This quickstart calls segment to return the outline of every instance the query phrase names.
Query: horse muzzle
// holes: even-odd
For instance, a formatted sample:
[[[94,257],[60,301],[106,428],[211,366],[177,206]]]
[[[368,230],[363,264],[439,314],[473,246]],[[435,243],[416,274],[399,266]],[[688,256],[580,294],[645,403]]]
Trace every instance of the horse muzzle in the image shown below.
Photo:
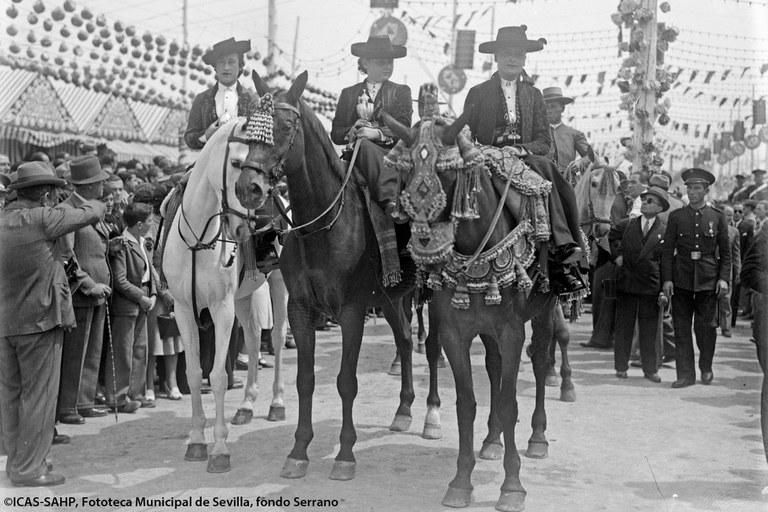
[[[250,210],[254,210],[262,208],[268,196],[268,186],[264,179],[262,174],[253,168],[244,168],[235,186],[235,193],[238,200],[243,207]]]

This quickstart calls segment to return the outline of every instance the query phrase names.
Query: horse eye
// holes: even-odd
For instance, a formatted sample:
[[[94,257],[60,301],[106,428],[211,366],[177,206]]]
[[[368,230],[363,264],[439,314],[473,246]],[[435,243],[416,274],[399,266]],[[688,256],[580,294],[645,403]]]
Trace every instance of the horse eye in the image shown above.
[[[230,164],[235,168],[240,168],[242,164],[242,159],[241,159],[234,158],[230,160]]]
[[[597,186],[598,188],[598,184],[597,182],[593,182],[592,181],[591,186],[596,188]]]

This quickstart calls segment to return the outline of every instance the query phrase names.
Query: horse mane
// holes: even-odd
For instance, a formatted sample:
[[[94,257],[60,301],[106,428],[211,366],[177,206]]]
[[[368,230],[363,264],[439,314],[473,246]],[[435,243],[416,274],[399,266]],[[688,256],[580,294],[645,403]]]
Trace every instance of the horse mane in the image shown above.
[[[598,191],[601,196],[612,195],[616,196],[617,188],[619,182],[618,178],[618,174],[615,168],[610,166],[605,166],[601,180],[598,187]]]
[[[322,152],[310,151],[305,151],[307,158],[311,160],[313,156],[321,154],[325,157],[326,162],[319,162],[307,161],[307,166],[311,169],[315,168],[319,165],[326,164],[330,166],[340,180],[344,180],[345,172],[342,163],[328,134],[312,109],[303,100],[299,100],[299,108],[301,116],[305,139],[305,144],[309,143],[319,146]]]

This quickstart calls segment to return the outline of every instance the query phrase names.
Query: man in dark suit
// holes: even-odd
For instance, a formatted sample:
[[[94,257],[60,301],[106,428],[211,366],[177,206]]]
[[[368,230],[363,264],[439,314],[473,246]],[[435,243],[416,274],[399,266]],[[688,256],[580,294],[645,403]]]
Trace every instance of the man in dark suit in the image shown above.
[[[666,191],[659,187],[652,186],[642,194],[641,216],[626,220],[612,230],[611,237],[615,241],[617,237],[614,232],[619,232],[623,229],[616,263],[620,268],[617,281],[616,322],[614,362],[617,377],[626,379],[636,321],[638,326],[642,366],[645,378],[656,383],[661,381],[657,371],[657,348],[655,343],[659,310],[658,295],[661,290],[660,271],[661,252],[666,225],[658,214],[670,208]]]
[[[743,191],[746,191],[747,185],[745,185],[747,177],[744,175],[739,173],[734,176],[736,183],[732,191],[728,196],[727,200],[730,202],[735,201],[737,196],[740,196]]]
[[[383,165],[383,158],[398,140],[394,133],[385,125],[376,121],[381,111],[386,112],[407,128],[411,126],[413,109],[410,87],[391,82],[394,59],[406,57],[407,49],[403,46],[392,44],[389,36],[372,36],[365,42],[354,43],[351,48],[352,55],[359,57],[358,68],[367,75],[365,80],[342,90],[332,124],[331,137],[334,143],[340,145],[349,144],[350,149],[359,139],[360,145],[356,159],[356,164],[366,177],[373,199],[379,203],[387,214],[395,214],[398,194],[397,185],[397,172]]]
[[[93,225],[86,226],[65,238],[68,257],[74,256],[80,270],[77,282],[72,284],[73,303],[77,326],[65,333],[62,350],[62,365],[57,414],[58,421],[69,424],[83,424],[86,417],[99,417],[107,415],[107,410],[94,408],[106,313],[106,301],[111,292],[110,284],[111,279],[107,256],[109,241],[108,227],[101,221]],[[88,155],[72,159],[70,167],[71,176],[69,181],[74,187],[74,192],[61,204],[68,208],[77,208],[89,201],[102,199],[104,182],[110,176],[102,170],[97,156]]]
[[[6,472],[16,486],[45,486],[62,484],[66,478],[52,471],[46,459],[53,441],[57,394],[61,367],[61,349],[64,331],[76,325],[71,296],[61,248],[56,242],[62,236],[99,221],[105,210],[104,204],[96,201],[88,201],[76,208],[55,207],[56,187],[65,185],[64,180],[56,178],[49,164],[41,162],[29,162],[19,165],[17,179],[9,188],[17,192],[17,199],[0,211],[0,341],[0,415],[3,449],[7,453]]]
[[[740,235],[738,230],[734,225],[734,208],[729,205],[725,205],[722,209],[727,221],[729,245],[731,249],[731,286],[726,293],[721,296],[718,300],[719,324],[722,335],[726,337],[732,337],[731,330],[732,321],[736,313],[732,309],[732,293],[738,293],[740,286],[741,258]]]
[[[702,384],[710,384],[713,379],[712,365],[717,334],[715,312],[718,296],[726,293],[729,287],[731,268],[731,254],[725,217],[721,211],[709,205],[705,197],[716,178],[706,170],[691,167],[681,174],[686,186],[689,204],[685,207],[670,213],[668,221],[662,258],[663,293],[672,300],[672,310],[675,335],[677,380],[672,384],[672,388],[681,388],[695,384],[694,354],[691,327],[692,320],[699,351],[699,364]]]
[[[550,87],[543,89],[542,93],[546,108],[550,128],[551,148],[549,156],[556,163],[561,174],[565,177],[567,169],[576,180],[591,163],[590,155],[591,149],[584,134],[580,131],[563,123],[562,116],[566,105],[574,102],[573,98],[563,96],[561,87]],[[576,184],[571,180],[571,186]]]
[[[574,264],[581,256],[578,209],[573,189],[554,168],[546,157],[550,153],[551,143],[549,125],[542,95],[523,70],[528,52],[540,51],[545,43],[543,39],[529,40],[526,35],[526,25],[500,28],[496,40],[479,44],[479,53],[495,54],[497,70],[489,80],[471,88],[466,97],[463,113],[473,136],[479,143],[498,147],[511,146],[518,155],[528,162],[541,158],[546,161],[536,167],[553,185],[549,203],[553,244],[556,248],[550,277],[556,281],[555,286],[565,292],[572,292],[585,288]]]
[[[144,236],[150,228],[148,219],[152,212],[151,206],[144,203],[132,203],[125,209],[124,216],[126,227],[122,235],[123,248],[111,254],[114,293],[110,304],[113,340],[110,348],[114,354],[107,354],[106,383],[108,404],[120,412],[132,413],[145,403],[147,356],[147,312],[155,306],[157,292],[156,280],[145,245]]]
[[[189,148],[199,150],[220,126],[239,116],[247,115],[249,106],[256,93],[246,90],[238,81],[244,66],[244,56],[251,48],[250,40],[236,41],[233,37],[217,43],[202,56],[203,63],[214,67],[217,84],[196,96],[191,107],[184,139]]]
[[[763,201],[768,200],[768,183],[764,182],[766,171],[762,169],[756,169],[752,171],[754,184],[747,189],[748,199],[755,201]]]

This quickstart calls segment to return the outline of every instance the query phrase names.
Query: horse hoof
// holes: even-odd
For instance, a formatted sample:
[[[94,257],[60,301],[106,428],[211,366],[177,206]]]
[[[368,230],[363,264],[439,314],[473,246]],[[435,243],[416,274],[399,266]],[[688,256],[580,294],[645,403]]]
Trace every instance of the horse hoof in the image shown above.
[[[550,387],[557,387],[559,383],[558,384],[558,380],[557,376],[553,375],[547,375],[545,379],[545,386]]]
[[[527,450],[525,455],[529,458],[540,459],[546,458],[548,455],[548,442],[539,442],[529,441]]]
[[[277,406],[271,405],[269,411],[267,418],[268,421],[285,421],[286,419],[285,406]]]
[[[280,476],[283,478],[296,479],[305,477],[306,475],[309,462],[308,460],[300,460],[291,458],[287,458],[281,471]]]
[[[504,455],[504,446],[499,443],[483,443],[483,444],[478,456],[484,460],[500,460]]]
[[[425,424],[422,435],[423,439],[434,440],[441,439],[442,437],[441,425],[437,424]]]
[[[501,512],[522,512],[525,508],[525,503],[526,491],[514,491],[512,492],[502,492],[498,501],[495,507],[495,509]]]
[[[331,472],[329,476],[330,480],[335,480],[346,481],[354,479],[355,475],[355,469],[356,463],[348,461],[335,461]]]
[[[217,454],[211,455],[208,459],[207,472],[212,473],[224,473],[230,471],[230,454]]]
[[[252,419],[253,415],[253,411],[249,409],[240,408],[242,409],[238,409],[231,421],[231,424],[236,425],[242,425],[250,423]]]
[[[574,402],[576,401],[576,397],[575,390],[573,389],[569,389],[565,390],[561,390],[561,393],[560,400],[564,402]]]
[[[449,487],[442,501],[442,505],[453,508],[463,508],[469,506],[472,500],[472,489],[461,489]]]
[[[208,459],[207,450],[207,445],[202,443],[191,443],[187,445],[186,452],[184,458],[187,461],[204,461]]]
[[[390,368],[388,372],[387,371],[388,375],[395,376],[400,376],[401,374],[401,363],[398,361],[392,363]]]
[[[399,414],[397,414],[394,418],[392,423],[389,428],[390,431],[401,432],[405,432],[409,430],[412,422],[412,417]]]

